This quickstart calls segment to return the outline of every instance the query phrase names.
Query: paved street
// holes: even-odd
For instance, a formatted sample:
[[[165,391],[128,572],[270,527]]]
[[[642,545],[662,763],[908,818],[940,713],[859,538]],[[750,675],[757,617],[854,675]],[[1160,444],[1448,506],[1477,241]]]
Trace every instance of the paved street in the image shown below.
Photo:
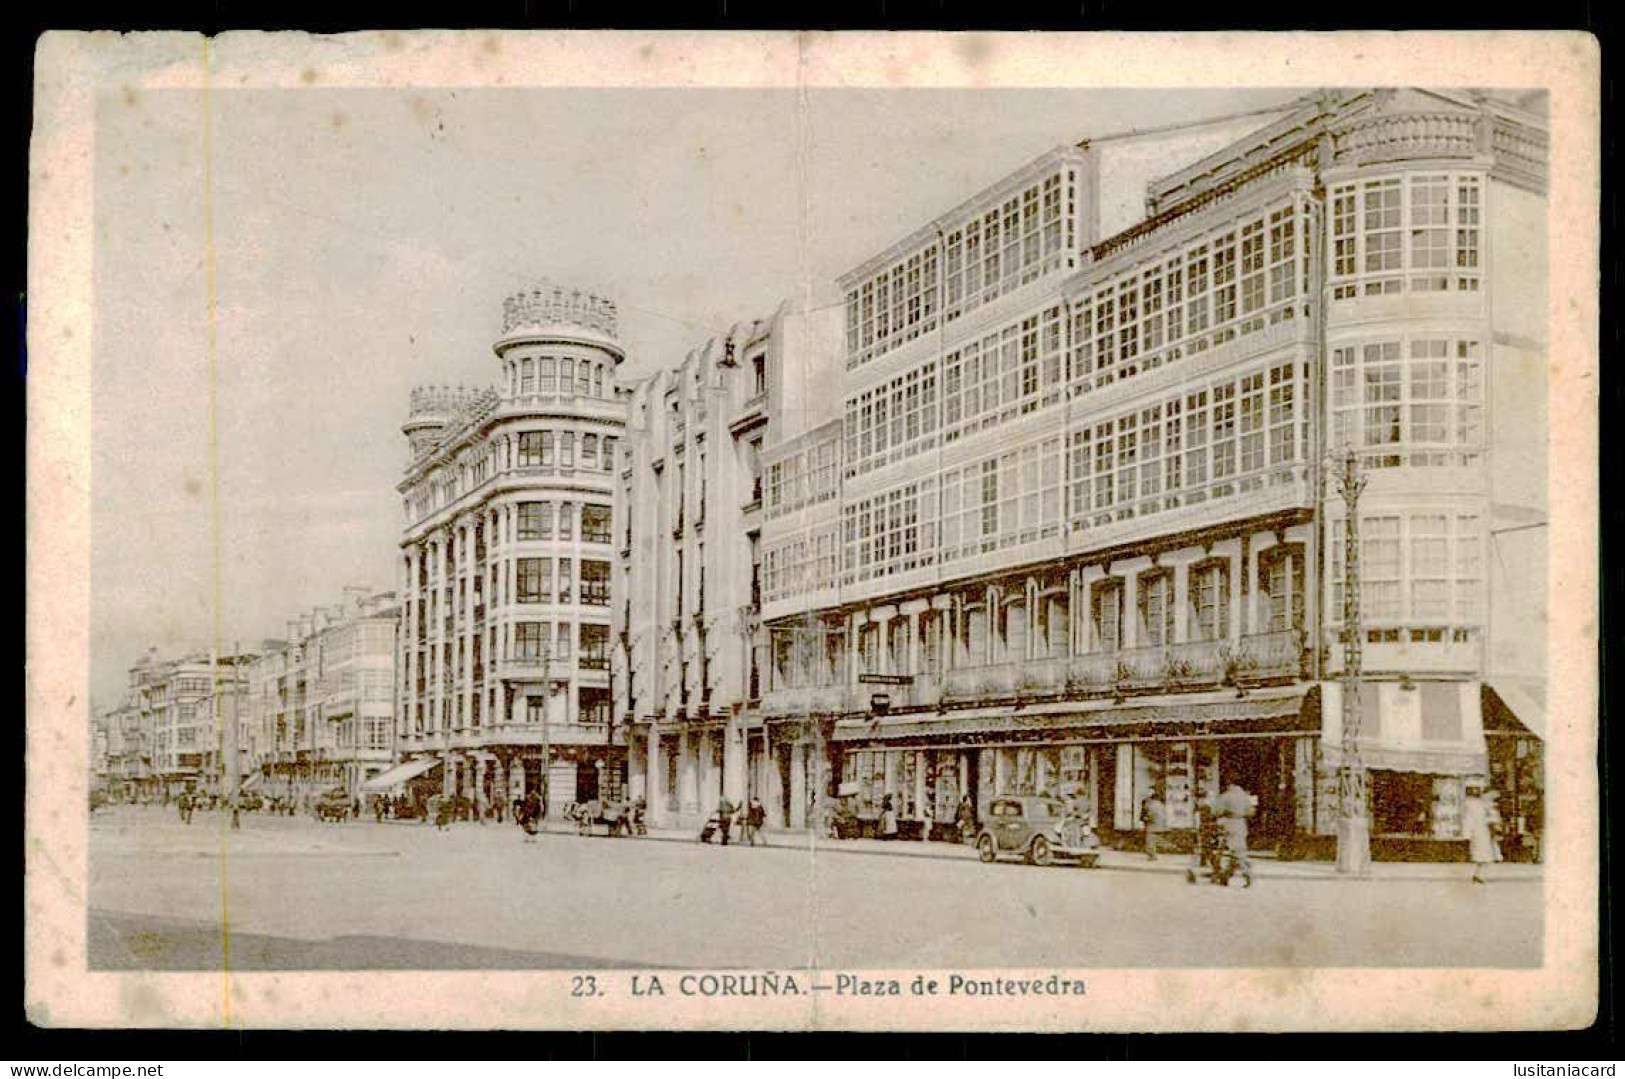
[[[771,848],[714,847],[673,836],[615,840],[549,833],[527,842],[513,825],[460,825],[443,832],[421,824],[358,822],[323,826],[309,819],[245,815],[241,832],[228,832],[222,816],[202,813],[187,827],[169,810],[125,806],[93,815],[90,834],[89,958],[92,969],[219,969],[229,939],[229,966],[238,969],[521,969],[573,967],[886,968],[1281,966],[1534,966],[1541,962],[1541,879],[1525,867],[1499,867],[1503,877],[1485,888],[1469,884],[1466,866],[1382,867],[1371,881],[1331,879],[1327,867],[1262,864],[1253,889],[1188,886],[1176,857],[1152,867],[1136,856],[1110,855],[1099,869],[978,864],[967,850],[943,844],[821,843],[814,849],[805,836],[774,836]]]

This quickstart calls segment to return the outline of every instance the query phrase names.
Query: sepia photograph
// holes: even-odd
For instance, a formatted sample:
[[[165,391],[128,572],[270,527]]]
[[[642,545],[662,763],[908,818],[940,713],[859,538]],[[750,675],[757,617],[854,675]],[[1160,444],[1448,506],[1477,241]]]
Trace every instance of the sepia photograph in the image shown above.
[[[1595,467],[1556,437],[1595,438],[1594,398],[1550,406],[1595,364],[1593,337],[1554,348],[1552,265],[1594,274],[1595,246],[1562,247],[1553,189],[1595,186],[1553,115],[1594,123],[1595,53],[1567,34],[1476,43],[1530,62],[1458,65],[1460,77],[1358,79],[1261,63],[1279,82],[1240,75],[1255,38],[1188,42],[1198,63],[1164,86],[1145,73],[1165,47],[1140,38],[1117,85],[1103,43],[1055,35],[1081,55],[994,35],[915,35],[873,48],[887,78],[839,77],[861,42],[763,35],[399,34],[45,39],[38,69],[78,118],[53,130],[78,170],[72,210],[34,230],[36,282],[49,238],[78,247],[75,292],[30,332],[66,349],[69,397],[31,400],[35,468],[73,469],[72,500],[32,485],[30,554],[55,513],[76,545],[38,570],[84,576],[29,640],[67,666],[30,689],[28,768],[49,786],[29,812],[30,957],[88,993],[29,997],[36,1023],[95,1005],[98,1025],[460,1025],[1086,1028],[1145,1015],[1174,1030],[1236,1023],[1203,997],[1227,982],[1286,1027],[1587,1023],[1596,983],[1542,981],[1596,956],[1595,665],[1571,646],[1596,632],[1594,600],[1559,588],[1554,502],[1595,515]],[[1375,979],[1461,987],[1408,1019]],[[1568,49],[1587,101],[1560,98],[1535,60]],[[928,70],[996,72],[1025,49],[1050,78],[931,78]],[[1348,991],[1376,1010],[1326,1018],[1326,994]],[[71,871],[38,843],[43,828],[83,858]],[[75,452],[38,449],[60,423]],[[73,880],[47,908],[37,883]]]

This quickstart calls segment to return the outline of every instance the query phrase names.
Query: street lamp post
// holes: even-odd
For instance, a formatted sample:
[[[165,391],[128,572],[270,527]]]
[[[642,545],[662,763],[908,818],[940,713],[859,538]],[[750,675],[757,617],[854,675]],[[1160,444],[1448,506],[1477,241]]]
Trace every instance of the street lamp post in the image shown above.
[[[1361,757],[1360,702],[1362,650],[1361,635],[1361,581],[1358,524],[1358,501],[1367,481],[1356,453],[1351,448],[1336,456],[1334,478],[1345,504],[1343,600],[1342,742],[1338,778],[1340,809],[1337,831],[1337,873],[1352,877],[1368,875],[1371,865],[1368,784],[1368,777]]]
[[[550,639],[542,642],[541,655],[544,673],[543,686],[542,729],[542,754],[540,784],[541,788],[541,810],[543,819],[547,819],[550,813],[551,751],[550,738],[550,715],[552,691],[552,643]]]

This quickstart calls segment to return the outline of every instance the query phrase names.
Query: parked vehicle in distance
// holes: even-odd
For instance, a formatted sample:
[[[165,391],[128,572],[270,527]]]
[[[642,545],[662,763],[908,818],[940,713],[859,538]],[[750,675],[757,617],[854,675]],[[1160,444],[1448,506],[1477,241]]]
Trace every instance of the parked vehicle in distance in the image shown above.
[[[1084,868],[1094,867],[1098,861],[1097,843],[1083,820],[1069,814],[1060,800],[1042,795],[1015,795],[994,797],[976,842],[977,854],[983,863],[993,863],[1001,856],[1020,855],[1030,864],[1046,866],[1057,860],[1069,860]]]
[[[349,816],[353,801],[350,795],[341,788],[334,788],[323,794],[316,802],[314,806],[315,815],[319,820],[341,822]]]
[[[239,808],[244,811],[257,812],[264,808],[265,804],[264,799],[256,793],[247,792],[240,795],[238,801]]]

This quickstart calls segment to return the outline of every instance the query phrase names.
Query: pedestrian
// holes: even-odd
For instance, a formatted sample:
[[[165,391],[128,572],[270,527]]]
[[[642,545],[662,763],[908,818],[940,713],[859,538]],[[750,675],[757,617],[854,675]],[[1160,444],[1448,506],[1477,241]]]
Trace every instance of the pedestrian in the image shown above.
[[[236,799],[232,799],[230,803],[230,825],[233,830],[241,830],[240,809],[240,805]]]
[[[928,790],[921,807],[921,825],[920,840],[925,843],[930,841],[933,822],[933,794]]]
[[[1145,850],[1149,861],[1157,861],[1160,836],[1166,828],[1166,809],[1164,804],[1153,790],[1141,803],[1139,818],[1143,828]]]
[[[734,808],[730,801],[724,795],[719,798],[716,814],[718,831],[720,836],[720,844],[724,846],[728,845]]]
[[[362,814],[363,809],[362,802],[358,794],[354,796],[352,806],[352,815],[353,819],[359,820]]]
[[[961,840],[968,845],[973,844],[976,840],[976,809],[968,794],[961,797],[955,816],[955,821],[958,828]]]
[[[898,819],[891,794],[886,794],[883,798],[881,810],[880,824],[881,838],[889,840],[896,838],[898,831]]]
[[[521,826],[526,835],[527,839],[536,835],[538,831],[541,814],[541,801],[538,792],[532,788],[524,797],[516,811],[516,819]]]
[[[757,796],[753,794],[749,800],[746,810],[746,824],[750,845],[755,846],[761,831],[765,823],[765,808]]]
[[[1469,841],[1469,856],[1474,865],[1472,883],[1487,884],[1483,874],[1485,866],[1502,860],[1494,834],[1502,822],[1496,802],[1497,794],[1475,783],[1468,785],[1462,811],[1462,828]]]
[[[1256,811],[1256,799],[1233,780],[1214,802],[1214,810],[1231,855],[1235,860],[1236,871],[1241,872],[1245,888],[1252,885],[1252,866],[1247,848],[1248,836],[1248,820]]]

